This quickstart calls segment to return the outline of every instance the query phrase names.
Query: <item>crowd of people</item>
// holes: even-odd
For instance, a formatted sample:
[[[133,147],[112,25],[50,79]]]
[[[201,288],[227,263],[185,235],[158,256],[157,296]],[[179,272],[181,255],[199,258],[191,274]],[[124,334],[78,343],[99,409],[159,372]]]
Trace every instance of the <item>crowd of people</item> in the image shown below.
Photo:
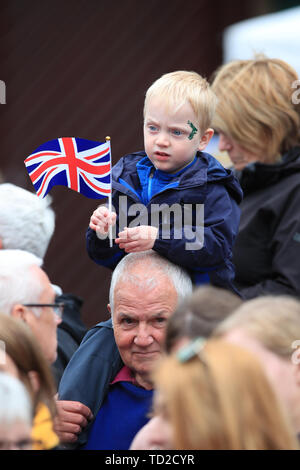
[[[55,229],[55,216],[49,196],[41,200],[35,194],[9,183],[0,183],[0,449],[67,450],[255,450],[298,449],[300,432],[300,308],[300,219],[298,215],[300,159],[300,105],[293,101],[293,82],[298,79],[296,72],[282,60],[260,56],[254,59],[230,62],[215,72],[210,83],[195,72],[179,71],[166,74],[154,82],[146,92],[144,108],[144,151],[122,157],[112,170],[113,211],[104,203],[92,213],[87,234],[87,251],[93,261],[112,270],[107,319],[87,330],[81,317],[82,300],[74,293],[66,293],[49,278],[43,267],[43,260]],[[220,135],[220,149],[228,151],[233,167],[225,168],[205,150],[214,132]],[[143,207],[137,224],[133,209],[135,204]],[[125,214],[120,200],[125,197],[127,201]],[[117,235],[111,244],[110,236],[112,227]]]

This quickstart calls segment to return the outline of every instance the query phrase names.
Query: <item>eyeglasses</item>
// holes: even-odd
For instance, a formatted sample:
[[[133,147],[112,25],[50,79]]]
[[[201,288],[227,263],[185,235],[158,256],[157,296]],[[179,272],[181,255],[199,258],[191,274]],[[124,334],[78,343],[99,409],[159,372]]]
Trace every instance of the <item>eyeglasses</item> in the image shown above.
[[[22,304],[26,307],[30,307],[32,308],[36,307],[39,308],[48,307],[53,309],[56,315],[60,318],[62,318],[62,316],[64,308],[64,303],[45,304],[35,303],[37,304]]]
[[[42,443],[40,441],[36,441],[31,439],[22,439],[24,440],[14,441],[0,441],[0,450],[10,450],[14,449],[25,450],[32,450],[33,446],[38,446]]]
[[[179,362],[184,363],[190,360],[196,356],[198,356],[202,363],[206,365],[203,356],[202,351],[205,345],[206,341],[206,339],[202,337],[198,337],[185,346],[184,346],[177,352],[176,356],[179,361]]]

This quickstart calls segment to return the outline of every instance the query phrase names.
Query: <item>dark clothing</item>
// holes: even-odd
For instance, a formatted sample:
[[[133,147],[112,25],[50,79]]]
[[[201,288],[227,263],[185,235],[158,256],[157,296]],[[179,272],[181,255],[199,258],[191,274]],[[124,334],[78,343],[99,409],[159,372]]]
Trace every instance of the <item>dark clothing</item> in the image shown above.
[[[107,321],[99,323],[87,332],[80,346],[71,359],[62,377],[59,388],[59,399],[78,401],[84,404],[90,408],[94,416],[96,416],[108,391],[109,385],[123,366],[114,338],[111,319]],[[89,426],[81,434],[76,445],[81,445],[86,443]]]
[[[222,287],[233,288],[234,268],[232,262],[232,247],[238,230],[240,211],[238,206],[242,198],[242,192],[239,184],[231,171],[224,169],[222,165],[210,155],[203,152],[198,152],[194,161],[178,173],[171,175],[155,168],[144,152],[136,152],[120,159],[113,169],[113,186],[112,204],[117,214],[116,231],[117,235],[136,218],[136,210],[132,216],[128,215],[134,204],[145,204],[147,221],[142,225],[157,225],[159,230],[153,249],[166,258],[188,270],[195,284],[209,281],[213,284]],[[94,230],[87,229],[87,249],[90,256],[96,263],[113,269],[125,254],[116,243],[110,249],[108,236],[105,240],[99,240]],[[168,210],[174,203],[186,208],[190,207],[190,221],[182,220],[184,214],[172,214],[166,225],[164,221],[164,215],[160,213],[158,225],[152,223],[164,203]],[[203,221],[198,219],[196,211],[202,203],[204,207],[204,245],[202,249],[198,239],[201,231],[200,227]],[[124,204],[119,196],[126,196]],[[193,245],[187,249],[187,244]]]
[[[259,163],[250,164],[241,172],[236,172],[244,193],[244,198],[241,206],[241,218],[239,231],[233,251],[236,270],[235,282],[239,290],[246,300],[262,295],[275,294],[300,296],[300,146],[285,154],[280,163],[270,165]]]
[[[84,324],[81,318],[81,308],[83,303],[82,299],[72,294],[63,294],[56,297],[56,302],[64,302],[64,309],[62,318],[62,322],[58,325],[57,332],[58,347],[57,348],[57,358],[52,366],[52,370],[57,387],[58,386],[65,369],[72,356],[79,346],[88,328]]]

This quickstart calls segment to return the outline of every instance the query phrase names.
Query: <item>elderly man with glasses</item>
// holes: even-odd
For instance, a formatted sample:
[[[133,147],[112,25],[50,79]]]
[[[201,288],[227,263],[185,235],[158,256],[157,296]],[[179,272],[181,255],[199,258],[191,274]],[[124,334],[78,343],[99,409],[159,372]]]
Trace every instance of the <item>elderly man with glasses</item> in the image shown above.
[[[31,253],[20,250],[0,250],[0,314],[7,314],[18,318],[26,323],[38,341],[47,360],[51,364],[55,361],[57,354],[57,327],[61,322],[61,317],[63,304],[55,302],[56,293],[51,284],[47,275],[41,268],[42,260]]]

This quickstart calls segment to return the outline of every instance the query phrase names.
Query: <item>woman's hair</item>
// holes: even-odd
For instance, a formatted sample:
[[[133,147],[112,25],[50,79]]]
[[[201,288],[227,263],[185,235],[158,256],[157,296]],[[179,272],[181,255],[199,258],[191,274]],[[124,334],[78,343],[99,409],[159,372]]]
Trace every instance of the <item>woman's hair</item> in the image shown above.
[[[293,101],[292,96],[295,91],[291,86],[298,78],[296,71],[285,62],[279,59],[271,59],[261,55],[253,60],[237,60],[224,65],[215,72],[213,79],[212,88],[218,98],[218,103],[212,127],[230,137],[246,150],[256,153],[260,162],[273,163],[283,154],[293,147],[300,144],[300,105]]]
[[[53,417],[56,411],[54,397],[56,391],[53,378],[50,367],[42,352],[40,347],[28,326],[20,320],[11,317],[0,313],[0,340],[4,346],[4,352],[12,359],[18,370],[18,374],[19,378],[23,383],[31,395],[35,412],[37,407],[41,402],[48,406]],[[38,382],[38,387],[34,386],[31,379],[33,372]]]
[[[300,301],[295,298],[287,296],[263,296],[245,302],[231,315],[220,324],[213,333],[217,336],[222,336],[233,329],[239,328],[248,333],[268,350],[285,359],[290,359],[294,351],[293,343],[300,339]]]
[[[241,305],[243,301],[239,296],[225,289],[212,286],[201,286],[196,289],[190,297],[179,306],[172,316],[168,319],[165,342],[165,348],[167,352],[171,352],[176,343],[182,338],[186,338],[193,339],[199,336],[205,337],[209,337],[217,326],[229,315]]]
[[[23,422],[30,427],[32,426],[33,416],[33,412],[31,399],[26,388],[20,380],[8,374],[0,372],[0,426],[8,426],[15,423],[17,421]]]
[[[248,352],[237,346],[220,340],[209,340],[199,353],[184,362],[180,362],[177,356],[173,355],[163,359],[154,374],[154,380],[155,386],[163,401],[166,414],[172,427],[174,438],[174,449],[180,449],[231,450],[294,449],[298,447],[290,424],[280,405],[276,396],[258,361]]]
[[[207,80],[195,72],[189,71],[177,71],[165,74],[155,81],[148,89],[146,93],[144,107],[144,117],[149,99],[156,97],[160,97],[165,101],[167,108],[171,108],[174,112],[186,103],[190,104],[197,118],[197,126],[199,126],[201,131],[201,135],[210,127],[217,103],[217,99],[210,86]]]
[[[117,265],[112,275],[109,296],[110,305],[112,313],[114,312],[114,295],[115,289],[119,281],[128,280],[139,285],[140,280],[135,276],[130,276],[130,269],[139,263],[143,262],[147,273],[149,268],[149,277],[147,280],[150,286],[154,286],[157,281],[156,277],[153,277],[152,267],[160,270],[162,274],[168,277],[173,284],[178,296],[178,303],[179,303],[192,293],[192,282],[188,273],[181,267],[173,263],[167,259],[159,255],[154,250],[148,250],[143,252],[127,254]]]

